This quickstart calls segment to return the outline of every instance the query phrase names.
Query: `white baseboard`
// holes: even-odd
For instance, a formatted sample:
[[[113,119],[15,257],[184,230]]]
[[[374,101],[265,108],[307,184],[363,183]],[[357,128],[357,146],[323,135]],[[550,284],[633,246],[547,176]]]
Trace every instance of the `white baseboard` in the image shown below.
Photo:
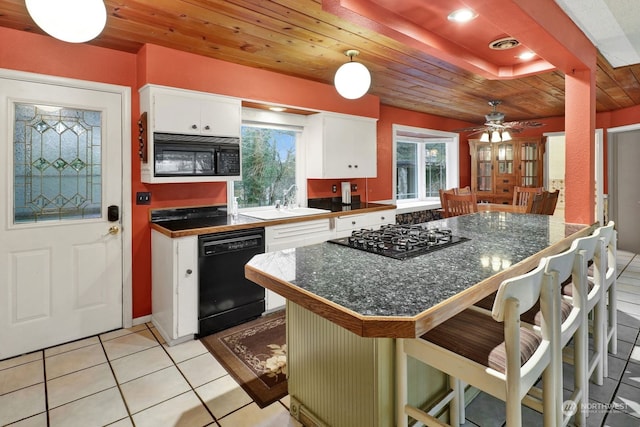
[[[132,321],[132,325],[134,326],[145,323],[151,322],[151,315],[146,315],[148,316],[137,317],[139,318],[134,318]]]

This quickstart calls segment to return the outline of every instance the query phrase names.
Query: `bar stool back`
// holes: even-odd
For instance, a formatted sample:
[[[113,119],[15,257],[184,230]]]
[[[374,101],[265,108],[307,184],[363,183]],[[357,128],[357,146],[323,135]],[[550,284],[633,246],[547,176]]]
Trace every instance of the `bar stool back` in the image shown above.
[[[611,220],[607,225],[600,228],[600,233],[606,252],[606,262],[603,262],[604,278],[603,300],[606,302],[606,316],[603,322],[606,334],[604,346],[611,354],[617,354],[617,291],[616,287],[617,269],[616,261],[617,253],[617,231],[614,229],[615,223]],[[608,376],[608,362],[607,351],[603,351],[603,373],[604,377]]]
[[[444,425],[436,417],[449,404],[450,425],[457,426],[464,421],[464,392],[461,388],[462,381],[506,402],[506,418],[508,427],[522,426],[521,405],[527,393],[543,374],[542,404],[534,398],[526,399],[527,403],[543,409],[545,426],[555,426],[557,417],[555,413],[555,374],[552,370],[551,330],[560,326],[554,326],[551,321],[556,304],[553,300],[552,282],[545,273],[546,261],[542,260],[538,267],[528,273],[504,281],[497,292],[491,316],[472,308],[466,310],[437,326],[419,338],[396,340],[397,410],[397,427],[407,427],[409,416],[429,426]],[[407,359],[408,355],[449,375],[451,389],[443,399],[427,411],[408,404],[407,387]],[[520,325],[520,315],[535,305],[540,300],[543,322],[539,333]]]
[[[558,374],[555,378],[556,418],[556,426],[566,426],[575,413],[575,424],[579,426],[586,426],[587,392],[587,329],[586,318],[587,260],[586,256],[589,249],[593,252],[597,239],[594,235],[574,240],[570,248],[565,252],[546,258],[545,272],[551,283],[554,295],[554,303],[552,323],[554,328],[551,333],[552,339],[552,370]],[[562,352],[572,338],[574,342],[574,389],[570,398],[563,401]],[[571,278],[573,283],[573,298],[570,312],[561,319],[561,311],[562,299],[560,295],[561,284]],[[573,410],[567,410],[566,404],[570,404]]]

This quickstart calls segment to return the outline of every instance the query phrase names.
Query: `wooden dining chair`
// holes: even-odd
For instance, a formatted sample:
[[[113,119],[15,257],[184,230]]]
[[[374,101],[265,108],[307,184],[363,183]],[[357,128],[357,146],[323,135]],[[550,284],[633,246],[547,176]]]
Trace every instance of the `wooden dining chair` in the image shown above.
[[[540,214],[542,213],[544,197],[544,193],[537,193],[530,196],[527,204],[526,213]]]
[[[544,187],[527,187],[515,186],[513,196],[513,205],[527,206],[532,196],[536,194],[540,194],[544,191]]]
[[[454,190],[454,194],[469,194],[472,192],[470,186],[466,186],[464,187],[455,188]]]
[[[452,189],[447,190],[443,189],[439,189],[439,194],[442,212],[442,216],[446,218],[447,217],[449,217],[446,204],[444,195],[448,192],[453,193]]]
[[[452,194],[445,192],[442,194],[444,201],[443,207],[446,217],[451,217],[473,213],[478,212],[477,200],[475,193],[463,194]]]
[[[557,190],[553,192],[545,192],[544,195],[545,196],[543,202],[542,211],[541,213],[545,215],[553,215],[557,204],[560,190]]]
[[[513,427],[522,426],[522,403],[543,412],[545,426],[557,426],[556,401],[556,381],[552,363],[552,339],[551,332],[557,328],[553,323],[555,306],[551,280],[546,280],[545,268],[546,263],[544,258],[537,268],[525,274],[505,280],[500,286],[490,315],[472,308],[465,310],[432,329],[419,338],[396,339],[396,367],[397,427],[407,427],[409,416],[429,426],[445,426],[436,416],[449,405],[449,425],[457,426],[465,421],[464,410],[464,390],[460,389],[464,382],[506,402],[506,425]],[[407,366],[409,357],[439,370],[449,376],[450,389],[441,400],[428,409],[423,410],[410,404],[407,387],[409,380]],[[541,302],[542,332],[534,331],[520,325],[520,316],[539,301]],[[542,375],[542,399],[537,392],[535,397],[528,394],[538,381]]]
[[[443,195],[444,194],[471,194],[471,190],[470,186],[465,186],[465,187],[445,189],[440,189],[439,191],[441,206],[443,210],[443,215],[444,217],[448,217],[448,216]]]

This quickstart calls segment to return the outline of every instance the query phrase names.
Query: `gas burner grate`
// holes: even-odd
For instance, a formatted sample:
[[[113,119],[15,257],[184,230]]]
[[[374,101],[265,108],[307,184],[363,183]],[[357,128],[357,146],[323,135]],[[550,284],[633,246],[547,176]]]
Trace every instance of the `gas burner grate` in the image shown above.
[[[401,225],[391,224],[382,226],[378,229],[362,229],[352,231],[351,236],[330,240],[330,242],[357,249],[382,255],[401,260],[421,255],[469,240],[464,237],[454,236],[450,229],[431,228],[419,225]]]

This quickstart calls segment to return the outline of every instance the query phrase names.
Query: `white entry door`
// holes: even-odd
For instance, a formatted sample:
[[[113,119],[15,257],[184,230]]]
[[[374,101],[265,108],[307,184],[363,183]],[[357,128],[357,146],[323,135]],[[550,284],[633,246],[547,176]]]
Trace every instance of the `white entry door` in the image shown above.
[[[92,335],[123,326],[123,266],[120,209],[122,205],[122,95],[117,93],[0,77],[0,197],[4,202],[0,214],[0,359]]]

